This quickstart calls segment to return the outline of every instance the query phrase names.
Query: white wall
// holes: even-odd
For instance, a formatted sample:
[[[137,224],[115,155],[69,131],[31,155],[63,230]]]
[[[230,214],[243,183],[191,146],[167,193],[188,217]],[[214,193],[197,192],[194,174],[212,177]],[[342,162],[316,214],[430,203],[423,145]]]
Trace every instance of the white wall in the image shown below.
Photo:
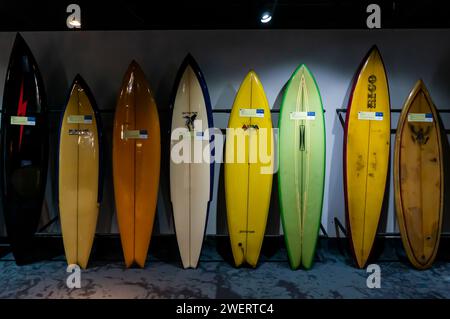
[[[155,94],[160,110],[167,109],[171,90],[176,72],[186,53],[191,52],[202,69],[209,87],[213,108],[230,108],[240,83],[250,68],[257,72],[265,88],[270,105],[279,108],[280,92],[298,64],[305,63],[316,77],[326,110],[327,152],[327,172],[323,216],[323,223],[329,233],[334,234],[333,218],[338,217],[344,223],[344,207],[342,185],[342,148],[343,132],[334,110],[343,106],[353,74],[367,51],[373,44],[377,44],[385,60],[390,86],[392,108],[400,108],[417,79],[422,78],[428,87],[435,104],[440,108],[450,108],[450,30],[253,30],[235,31],[176,31],[76,32],[27,32],[22,34],[35,55],[46,84],[49,106],[61,108],[64,103],[73,77],[79,72],[90,86],[100,108],[107,109],[114,108],[123,75],[130,61],[135,58],[143,69]],[[118,231],[115,223],[110,168],[110,145],[107,145],[105,198],[101,212],[99,232]],[[162,171],[162,183],[156,232],[170,233],[171,220],[167,208],[167,187],[168,171]],[[9,55],[14,39],[15,33],[0,33],[0,98],[2,94]],[[208,224],[208,233],[216,233],[216,219],[218,170],[216,166],[215,191]],[[53,182],[49,182],[47,195],[49,209],[44,209],[44,220],[55,215]],[[391,186],[389,212],[384,218],[388,225],[381,230],[395,231],[392,190]],[[217,127],[225,127],[228,119],[226,114],[216,114],[214,118]],[[278,233],[277,213],[275,208],[272,212],[271,233]],[[110,136],[112,115],[104,115],[105,129]],[[223,206],[219,218],[219,233],[223,233]],[[54,156],[52,152],[51,179],[55,179]],[[395,113],[391,121],[395,128],[398,117]],[[450,117],[446,116],[442,119],[450,128]],[[53,153],[56,144],[56,134],[52,138]],[[56,129],[57,118],[55,114],[52,126]],[[448,217],[445,230],[450,230]],[[278,119],[274,116],[275,126]]]

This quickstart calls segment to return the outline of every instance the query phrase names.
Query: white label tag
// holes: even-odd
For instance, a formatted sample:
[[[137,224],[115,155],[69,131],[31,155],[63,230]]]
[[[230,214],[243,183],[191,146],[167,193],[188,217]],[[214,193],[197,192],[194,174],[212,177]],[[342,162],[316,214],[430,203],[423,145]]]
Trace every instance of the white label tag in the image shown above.
[[[315,120],[316,116],[315,112],[291,112],[290,115],[290,119],[293,120]]]
[[[147,130],[126,130],[124,131],[123,132],[122,139],[147,139],[148,137],[148,135]]]
[[[358,112],[358,120],[367,120],[382,121],[383,119],[383,112],[366,112],[360,111],[362,112]]]
[[[242,117],[250,117],[263,118],[264,116],[264,109],[249,109],[241,108],[239,111],[239,116]]]
[[[10,120],[10,124],[13,125],[20,125],[35,126],[36,122],[36,118],[35,117],[19,116],[11,116]]]
[[[93,120],[93,116],[91,115],[69,115],[67,118],[67,122],[70,124],[92,124]]]
[[[433,122],[433,117],[432,113],[409,113],[408,116],[408,122]]]

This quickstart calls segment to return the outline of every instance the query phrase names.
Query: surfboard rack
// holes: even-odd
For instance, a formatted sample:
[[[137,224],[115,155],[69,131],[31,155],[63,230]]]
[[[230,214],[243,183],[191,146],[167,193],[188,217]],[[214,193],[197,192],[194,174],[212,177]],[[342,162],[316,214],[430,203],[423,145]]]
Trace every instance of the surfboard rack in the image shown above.
[[[345,120],[342,114],[347,112],[347,109],[345,108],[344,108],[335,109],[342,127],[343,129],[345,126]],[[443,113],[450,114],[450,109],[440,109],[442,110],[437,110],[438,113]],[[391,113],[401,113],[402,109],[394,108],[396,109],[391,109]],[[444,126],[444,132],[448,135],[450,135],[450,129],[446,129]],[[396,129],[391,129],[391,134],[396,134]]]
[[[329,236],[324,227],[322,223],[320,223],[320,229],[325,238],[329,238]]]
[[[212,112],[214,113],[218,113],[227,114],[231,113],[231,109],[213,109]],[[107,108],[109,109],[101,109],[100,108],[99,113],[103,114],[110,114],[115,112],[115,109],[111,109]],[[53,107],[48,109],[49,114],[50,113],[62,113],[63,109]],[[160,113],[166,113],[171,111],[171,109],[158,109],[159,114]],[[273,113],[278,114],[280,113],[280,109],[271,109],[270,112]],[[324,108],[323,112],[326,113],[326,111]]]
[[[347,237],[347,232],[345,228],[338,218],[335,217],[334,219],[336,230],[336,235],[339,239],[339,229]],[[345,120],[343,114],[347,112],[347,108],[340,108],[335,110],[337,115],[343,129],[345,126]],[[376,237],[390,237],[394,236],[399,237],[401,233],[395,232],[387,232],[383,233],[377,233]],[[436,111],[439,113],[450,114],[450,109],[442,109]],[[402,109],[396,108],[391,109],[391,113],[401,113]],[[442,232],[440,237],[450,237],[450,233],[446,233]],[[445,129],[444,127],[444,132],[448,135],[450,135],[450,129]],[[396,129],[391,129],[391,134],[396,134]]]
[[[53,218],[47,223],[40,228],[37,233],[41,233],[45,231],[47,229],[53,224],[57,221],[59,220],[59,215]]]

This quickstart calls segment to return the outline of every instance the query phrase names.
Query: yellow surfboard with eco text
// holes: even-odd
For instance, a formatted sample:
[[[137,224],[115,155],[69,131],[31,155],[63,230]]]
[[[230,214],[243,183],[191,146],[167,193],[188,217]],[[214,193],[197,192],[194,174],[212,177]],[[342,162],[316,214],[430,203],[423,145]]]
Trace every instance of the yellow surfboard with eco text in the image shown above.
[[[370,51],[357,74],[347,110],[347,114],[344,141],[344,179],[347,223],[352,251],[358,268],[363,268],[366,264],[372,249],[378,226],[384,200],[389,163],[390,149],[390,104],[388,84],[386,73],[382,59],[378,49],[374,46]]]

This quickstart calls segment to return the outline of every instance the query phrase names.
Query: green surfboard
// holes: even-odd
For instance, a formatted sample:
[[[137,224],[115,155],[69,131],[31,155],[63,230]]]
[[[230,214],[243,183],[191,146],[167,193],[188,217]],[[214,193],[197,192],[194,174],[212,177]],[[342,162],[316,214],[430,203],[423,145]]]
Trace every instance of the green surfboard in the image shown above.
[[[320,225],[323,201],[325,169],[325,129],[323,105],[318,87],[312,74],[305,65],[301,65],[294,72],[287,85],[280,108],[279,129],[279,170],[278,174],[279,184],[280,207],[284,233],[290,264],[293,269],[297,269],[301,265],[307,269],[311,268],[314,259],[315,251]]]

